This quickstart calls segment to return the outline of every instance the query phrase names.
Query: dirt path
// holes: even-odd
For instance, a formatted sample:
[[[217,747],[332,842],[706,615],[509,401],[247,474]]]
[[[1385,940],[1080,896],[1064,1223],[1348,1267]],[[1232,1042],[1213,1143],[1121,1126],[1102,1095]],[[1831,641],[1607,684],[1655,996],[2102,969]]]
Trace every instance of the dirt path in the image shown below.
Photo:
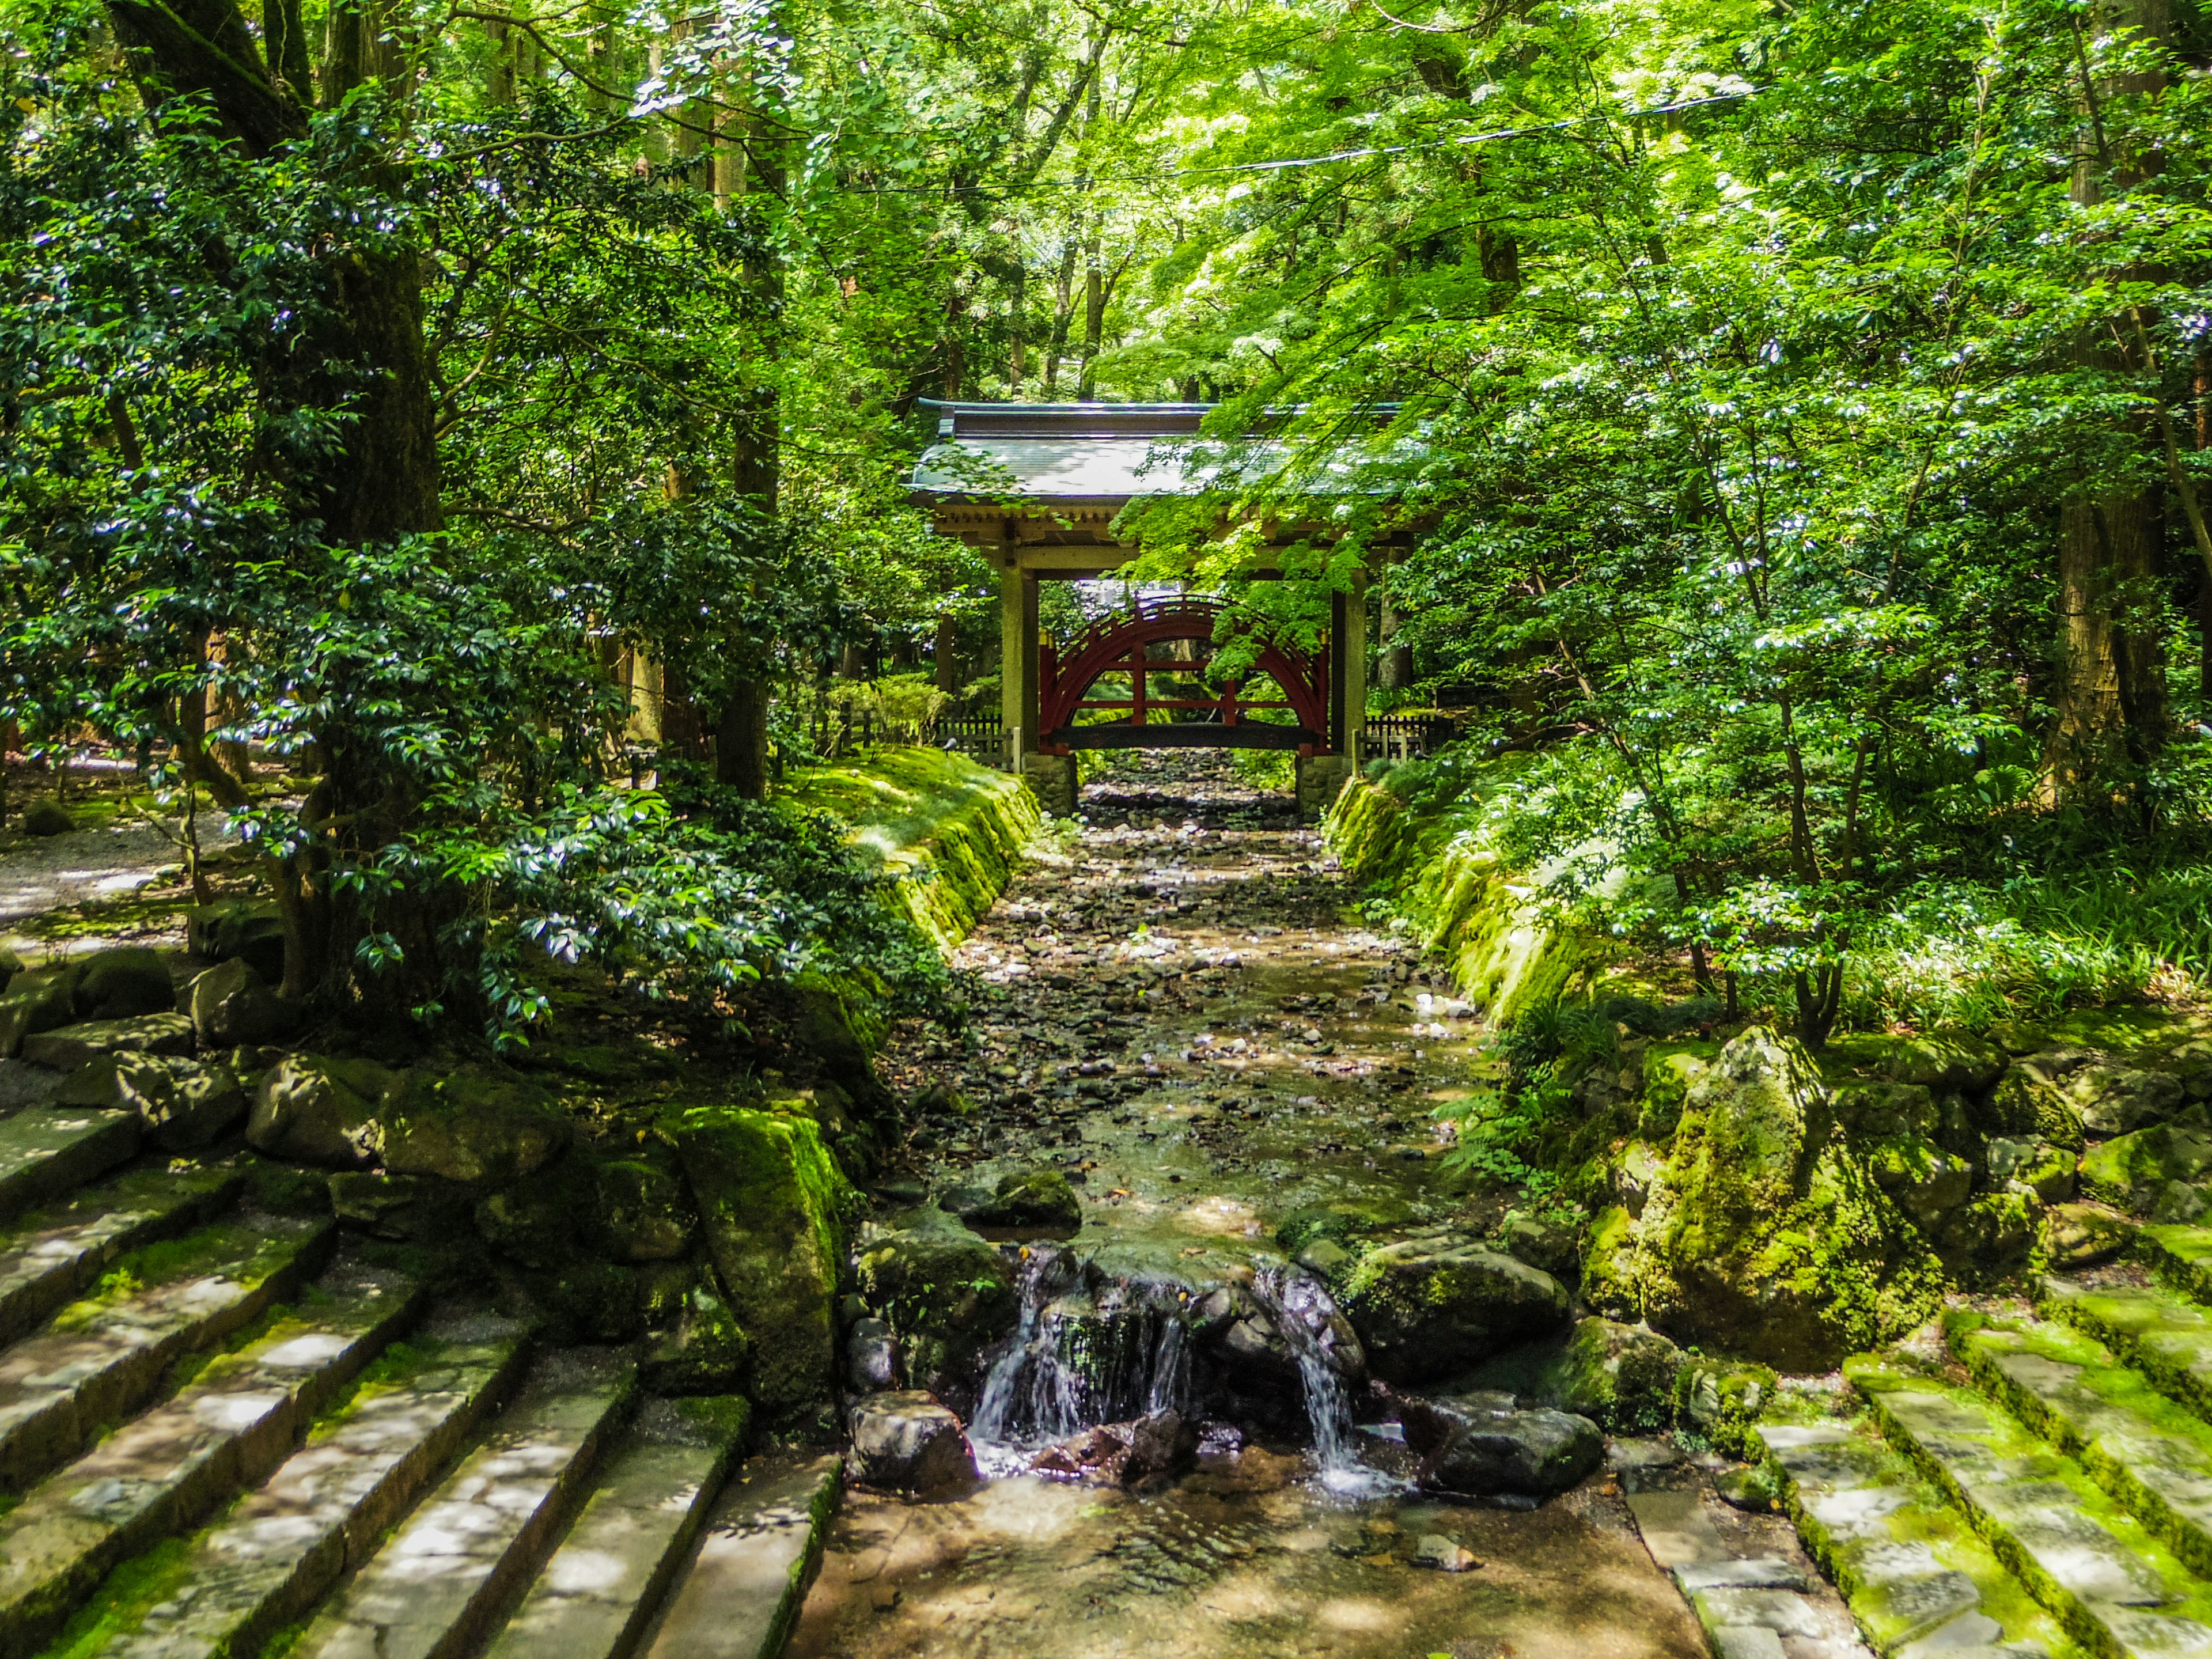
[[[1033,862],[960,955],[976,1009],[972,1047],[934,1041],[890,1056],[902,1085],[953,1089],[974,1110],[917,1148],[915,1183],[936,1199],[1042,1164],[1063,1170],[1084,1196],[1076,1248],[1115,1275],[1232,1282],[1281,1260],[1273,1235],[1283,1218],[1311,1204],[1351,1204],[1401,1224],[1488,1228],[1497,1211],[1445,1171],[1433,1108],[1479,1084],[1481,1062],[1467,1012],[1388,929],[1365,923],[1316,834],[1283,826],[1285,803],[1242,790],[1191,756],[1159,756],[1138,776],[1085,790],[1090,827]],[[1708,1648],[1687,1607],[1645,1552],[1616,1488],[1603,1476],[1532,1514],[1436,1501],[1390,1486],[1344,1497],[1315,1477],[1300,1437],[1288,1431],[1226,1474],[1215,1465],[1148,1497],[1015,1475],[949,1502],[851,1494],[790,1652],[799,1659],[1003,1655],[1030,1659],[1329,1654],[1355,1659],[1447,1654],[1456,1659],[1691,1659]],[[1451,1538],[1486,1564],[1455,1575],[1414,1565],[1420,1539]]]

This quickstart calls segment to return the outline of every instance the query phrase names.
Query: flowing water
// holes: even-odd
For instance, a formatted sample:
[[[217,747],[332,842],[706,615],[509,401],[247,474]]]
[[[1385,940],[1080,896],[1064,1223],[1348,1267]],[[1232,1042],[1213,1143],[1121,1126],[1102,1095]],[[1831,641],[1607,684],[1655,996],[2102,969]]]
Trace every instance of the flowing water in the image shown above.
[[[1019,1326],[989,1358],[968,1419],[985,1480],[972,1491],[920,1499],[851,1492],[790,1650],[802,1659],[1001,1655],[1029,1659],[1330,1654],[1376,1659],[1703,1656],[1703,1638],[1601,1477],[1529,1514],[1425,1498],[1407,1484],[1411,1458],[1388,1428],[1359,1422],[1363,1384],[1336,1358],[1350,1334],[1317,1277],[1285,1260],[1273,1237],[1284,1218],[1316,1206],[1348,1206],[1403,1229],[1487,1230],[1498,1210],[1448,1174],[1434,1109],[1482,1082],[1475,1027],[1393,932],[1364,921],[1315,835],[1286,823],[1287,802],[1242,789],[1207,757],[1146,756],[1132,775],[1086,789],[1082,835],[1043,848],[960,955],[978,1004],[973,1045],[919,1036],[890,1056],[899,1087],[952,1086],[975,1109],[916,1138],[913,1170],[934,1196],[1043,1164],[1066,1170],[1084,1196],[1084,1224],[1073,1239],[1030,1242],[1019,1270]],[[1195,1470],[1163,1487],[1138,1491],[1024,1473],[1036,1449],[1087,1427],[1171,1408],[1204,1426]],[[1267,1340],[1237,1364],[1191,1334],[1217,1297]],[[1422,1539],[1449,1539],[1484,1564],[1456,1574],[1415,1565]]]

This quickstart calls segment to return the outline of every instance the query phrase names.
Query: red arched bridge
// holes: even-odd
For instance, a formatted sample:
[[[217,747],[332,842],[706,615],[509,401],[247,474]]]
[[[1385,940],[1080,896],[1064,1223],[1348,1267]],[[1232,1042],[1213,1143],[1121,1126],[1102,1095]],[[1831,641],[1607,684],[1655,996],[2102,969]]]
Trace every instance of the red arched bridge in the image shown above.
[[[1247,699],[1243,681],[1230,678],[1213,690],[1206,677],[1224,607],[1211,599],[1140,599],[1134,608],[1094,620],[1062,653],[1046,642],[1038,647],[1038,748],[1063,757],[1078,749],[1194,747],[1243,747],[1290,750],[1309,756],[1328,747],[1330,689],[1327,647],[1311,653],[1279,640],[1262,642],[1250,672],[1279,687],[1280,698]],[[1102,696],[1100,681],[1126,681],[1126,695]],[[1079,717],[1120,710],[1122,718],[1103,720]],[[1285,710],[1291,722],[1251,715]]]

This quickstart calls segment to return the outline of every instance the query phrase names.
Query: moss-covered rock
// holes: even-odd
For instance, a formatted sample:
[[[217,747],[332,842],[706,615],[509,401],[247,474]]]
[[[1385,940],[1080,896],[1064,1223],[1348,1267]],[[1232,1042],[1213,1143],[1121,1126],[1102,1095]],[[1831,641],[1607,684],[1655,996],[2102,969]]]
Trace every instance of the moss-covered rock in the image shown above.
[[[1881,1190],[1925,1231],[1938,1224],[1942,1216],[1967,1201],[1973,1186],[1974,1168],[1963,1158],[1943,1151],[1926,1140],[1901,1139],[1885,1141],[1867,1151],[1867,1167]]]
[[[93,953],[82,960],[74,994],[77,1017],[86,1020],[111,1020],[142,1015],[175,1012],[176,995],[167,962],[159,951],[146,946],[118,946]]]
[[[1895,1083],[1972,1093],[1987,1090],[2000,1079],[2008,1058],[1999,1046],[1965,1031],[1941,1030],[1923,1036],[1872,1039],[1881,1048],[1881,1073]]]
[[[1012,1172],[1000,1179],[988,1199],[980,1194],[961,1204],[957,1212],[968,1225],[995,1231],[1060,1236],[1077,1231],[1084,1218],[1080,1201],[1066,1175],[1057,1170],[1039,1168]]]
[[[858,1198],[821,1139],[818,1127],[807,1118],[746,1109],[702,1109],[688,1115],[673,1131],[708,1247],[737,1321],[756,1342],[756,1400],[770,1418],[787,1421],[811,1415],[830,1404],[836,1372],[836,1302]]]
[[[723,1395],[742,1387],[752,1347],[738,1321],[714,1287],[696,1281],[686,1291],[672,1322],[649,1344],[640,1367],[640,1381],[651,1392],[663,1395],[690,1396]]]
[[[2081,1160],[2079,1174],[2081,1188],[2090,1196],[2112,1203],[2147,1211],[2160,1190],[2171,1182],[2192,1182],[2212,1167],[2212,1135],[2178,1126],[2159,1125],[2106,1140],[2090,1149]]]
[[[71,833],[78,828],[74,817],[57,800],[48,796],[33,801],[25,809],[21,823],[21,833],[34,837],[46,837]]]
[[[687,1253],[697,1231],[697,1217],[678,1169],[651,1158],[640,1157],[607,1162],[597,1170],[596,1195],[599,1231],[615,1260],[635,1263],[670,1260]]]
[[[471,1209],[477,1234],[506,1258],[528,1268],[556,1272],[577,1257],[604,1252],[605,1243],[597,1227],[597,1161],[579,1153],[542,1172],[508,1187],[480,1194]]]
[[[299,1009],[279,998],[247,960],[234,957],[193,978],[188,991],[189,1016],[200,1043],[211,1048],[274,1042],[289,1033],[297,1023]]]
[[[1553,1276],[1498,1251],[1462,1242],[1414,1239],[1370,1247],[1331,1279],[1338,1305],[1358,1334],[1374,1374],[1393,1383],[1415,1383],[1465,1370],[1505,1345],[1560,1328],[1569,1316],[1569,1293]]]
[[[1654,1042],[1644,1050],[1642,1064],[1642,1108],[1637,1133],[1649,1140],[1665,1140],[1674,1133],[1689,1091],[1719,1052],[1720,1044],[1708,1042]]]
[[[2189,1097],[2179,1078],[2168,1073],[2100,1060],[2080,1066],[2066,1076],[2060,1085],[2067,1104],[2077,1114],[2085,1130],[2093,1136],[2128,1133],[2148,1125],[2164,1122],[2181,1110]]]
[[[470,1068],[444,1073],[411,1073],[402,1087],[388,1092],[380,1107],[382,1162],[393,1173],[432,1175],[485,1187],[510,1184],[546,1166],[565,1152],[573,1136],[573,1124],[556,1100],[528,1079],[502,1069]]]
[[[374,1161],[381,1147],[383,1130],[376,1112],[384,1096],[397,1082],[396,1075],[366,1061],[347,1061],[312,1055],[287,1056],[265,1071],[255,1091],[246,1136],[253,1148],[272,1158],[333,1169],[360,1168]]]
[[[1929,1248],[1840,1136],[1817,1069],[1801,1045],[1754,1027],[1732,1042],[1692,1091],[1669,1163],[1635,1227],[1626,1276],[1643,1316],[1669,1335],[1790,1369],[1820,1370],[1920,1323],[1942,1294],[1942,1273]]]
[[[862,1249],[857,1263],[859,1291],[867,1305],[890,1324],[916,1385],[960,1400],[973,1392],[982,1351],[1013,1328],[1018,1313],[1012,1271],[1003,1254],[968,1230],[927,1211],[917,1225],[880,1236]]]
[[[76,1018],[74,993],[81,969],[71,965],[57,969],[19,973],[11,981],[7,996],[0,999],[0,1057],[12,1058],[20,1054],[25,1039],[33,1034],[52,1030],[74,1023]]]
[[[2118,1256],[2134,1240],[2136,1227],[2125,1218],[2094,1204],[2076,1202],[2053,1205],[2044,1213],[2041,1242],[2051,1267],[2062,1272],[2092,1266]]]
[[[1984,1193],[1947,1215],[1934,1240],[1946,1266],[1955,1274],[1972,1283],[2017,1269],[2024,1264],[2035,1239],[2043,1206],[2032,1194],[2017,1190]]]
[[[125,1052],[93,1059],[66,1079],[56,1097],[58,1104],[136,1112],[155,1143],[168,1152],[192,1151],[210,1145],[246,1117],[249,1100],[232,1069],[220,1062],[207,1064],[179,1056]]]
[[[264,981],[271,985],[281,983],[283,972],[283,927],[280,908],[274,901],[228,900],[186,911],[187,950],[212,963],[240,959],[249,963]]]
[[[469,1238],[473,1194],[465,1185],[428,1176],[397,1176],[369,1171],[341,1171],[328,1176],[330,1200],[342,1225],[382,1238],[436,1244],[457,1244]]]
[[[1644,1434],[1662,1429],[1673,1419],[1675,1378],[1685,1360],[1680,1349],[1665,1337],[1644,1326],[1626,1324],[1598,1316],[1580,1321],[1564,1355],[1547,1377],[1546,1394],[1562,1409],[1589,1417],[1616,1434]]]
[[[1832,1105],[1838,1123],[1854,1140],[1869,1144],[1883,1141],[1931,1141],[1942,1125],[1942,1113],[1929,1086],[1850,1079],[1838,1084],[1832,1092]]]

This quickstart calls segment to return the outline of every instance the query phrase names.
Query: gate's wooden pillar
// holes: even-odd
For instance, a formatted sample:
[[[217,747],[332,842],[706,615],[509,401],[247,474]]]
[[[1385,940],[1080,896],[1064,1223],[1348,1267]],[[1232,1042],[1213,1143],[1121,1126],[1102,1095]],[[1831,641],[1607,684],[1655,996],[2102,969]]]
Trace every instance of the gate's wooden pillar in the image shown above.
[[[1039,708],[1039,641],[1038,584],[1035,573],[1021,568],[1016,550],[1006,546],[1000,550],[1002,724],[1008,732],[1009,761],[1019,771],[1024,757],[1036,749]]]
[[[1331,592],[1331,618],[1328,642],[1328,730],[1327,736],[1329,752],[1343,757],[1351,754],[1347,746],[1348,665],[1356,649],[1349,623],[1346,595],[1340,592]]]
[[[1343,643],[1339,655],[1344,665],[1345,712],[1344,736],[1338,751],[1346,757],[1356,773],[1363,763],[1368,678],[1366,574],[1363,568],[1353,573],[1351,594],[1339,597],[1344,620],[1338,635]]]

